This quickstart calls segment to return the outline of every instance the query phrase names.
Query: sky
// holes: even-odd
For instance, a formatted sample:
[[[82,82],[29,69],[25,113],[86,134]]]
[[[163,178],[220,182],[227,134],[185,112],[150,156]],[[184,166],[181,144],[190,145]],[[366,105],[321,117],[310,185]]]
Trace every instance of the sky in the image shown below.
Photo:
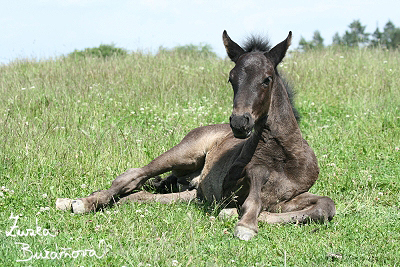
[[[226,30],[232,39],[240,44],[251,34],[268,35],[273,45],[285,39],[289,31],[293,32],[292,48],[297,48],[301,36],[310,41],[315,30],[319,30],[326,46],[331,43],[333,35],[337,32],[341,35],[348,29],[348,25],[355,19],[359,19],[362,25],[366,25],[366,32],[374,32],[377,27],[381,30],[390,19],[396,27],[400,27],[400,0],[339,0],[335,1],[313,0],[290,0],[286,1],[252,0],[138,0],[132,1],[122,0],[0,0],[0,64],[6,64],[17,59],[46,59],[68,54],[76,49],[80,50],[89,47],[97,47],[101,44],[114,44],[129,51],[156,52],[160,46],[171,48],[178,45],[195,44],[209,44],[219,56],[226,57],[222,41],[222,31]]]

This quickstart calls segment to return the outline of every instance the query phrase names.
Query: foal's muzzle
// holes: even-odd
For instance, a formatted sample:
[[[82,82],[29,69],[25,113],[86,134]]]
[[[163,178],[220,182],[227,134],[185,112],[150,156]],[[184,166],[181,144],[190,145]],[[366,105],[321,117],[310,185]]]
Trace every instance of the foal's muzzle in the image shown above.
[[[232,114],[230,117],[230,126],[232,130],[235,137],[243,139],[249,137],[253,129],[254,125],[254,121],[252,117],[249,113],[245,113],[241,115]]]

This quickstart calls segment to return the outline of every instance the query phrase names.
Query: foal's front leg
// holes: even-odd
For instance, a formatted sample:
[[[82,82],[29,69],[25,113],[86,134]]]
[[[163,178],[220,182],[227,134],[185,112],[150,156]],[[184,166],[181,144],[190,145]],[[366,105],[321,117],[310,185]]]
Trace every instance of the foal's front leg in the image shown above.
[[[247,168],[246,173],[247,178],[250,184],[250,188],[249,193],[241,208],[241,218],[237,224],[235,228],[235,236],[242,240],[248,241],[258,233],[258,221],[257,219],[262,209],[261,190],[262,186],[267,180],[269,176],[269,173],[265,166],[260,165]]]

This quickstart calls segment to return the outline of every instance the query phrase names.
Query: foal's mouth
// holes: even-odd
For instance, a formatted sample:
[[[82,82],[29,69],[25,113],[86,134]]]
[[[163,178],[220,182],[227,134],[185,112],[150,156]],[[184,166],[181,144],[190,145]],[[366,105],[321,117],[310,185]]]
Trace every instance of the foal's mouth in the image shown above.
[[[252,130],[245,132],[235,131],[237,130],[232,129],[233,134],[235,138],[244,139],[248,138],[252,133]]]

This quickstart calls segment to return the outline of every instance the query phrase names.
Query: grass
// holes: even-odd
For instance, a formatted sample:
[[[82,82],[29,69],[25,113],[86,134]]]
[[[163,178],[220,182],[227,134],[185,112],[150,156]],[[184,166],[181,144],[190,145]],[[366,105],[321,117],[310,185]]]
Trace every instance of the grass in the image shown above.
[[[303,53],[292,53],[280,67],[297,91],[297,106],[302,116],[301,129],[317,156],[321,170],[320,177],[310,192],[330,196],[337,204],[337,214],[330,223],[304,225],[260,225],[259,235],[249,242],[242,242],[233,237],[234,220],[219,221],[212,210],[194,203],[166,205],[156,204],[125,204],[96,213],[79,216],[54,210],[57,197],[77,198],[110,186],[113,179],[128,168],[142,166],[180,141],[188,131],[201,125],[227,122],[232,108],[232,91],[226,79],[233,63],[222,59],[181,57],[164,54],[153,56],[137,53],[121,58],[72,60],[68,58],[38,62],[33,60],[17,61],[0,68],[0,182],[2,187],[0,201],[0,266],[285,266],[348,266],[397,266],[400,262],[398,247],[400,239],[400,77],[399,73],[400,55],[398,51],[367,50],[326,50]],[[93,254],[83,257],[80,250],[95,250],[100,259]],[[17,236],[27,229],[35,230],[33,236]],[[16,221],[9,216],[20,216],[12,233],[8,235]],[[45,256],[57,256],[61,259],[36,259]],[[75,258],[60,255],[75,251]],[[31,258],[25,262],[16,261]]]

